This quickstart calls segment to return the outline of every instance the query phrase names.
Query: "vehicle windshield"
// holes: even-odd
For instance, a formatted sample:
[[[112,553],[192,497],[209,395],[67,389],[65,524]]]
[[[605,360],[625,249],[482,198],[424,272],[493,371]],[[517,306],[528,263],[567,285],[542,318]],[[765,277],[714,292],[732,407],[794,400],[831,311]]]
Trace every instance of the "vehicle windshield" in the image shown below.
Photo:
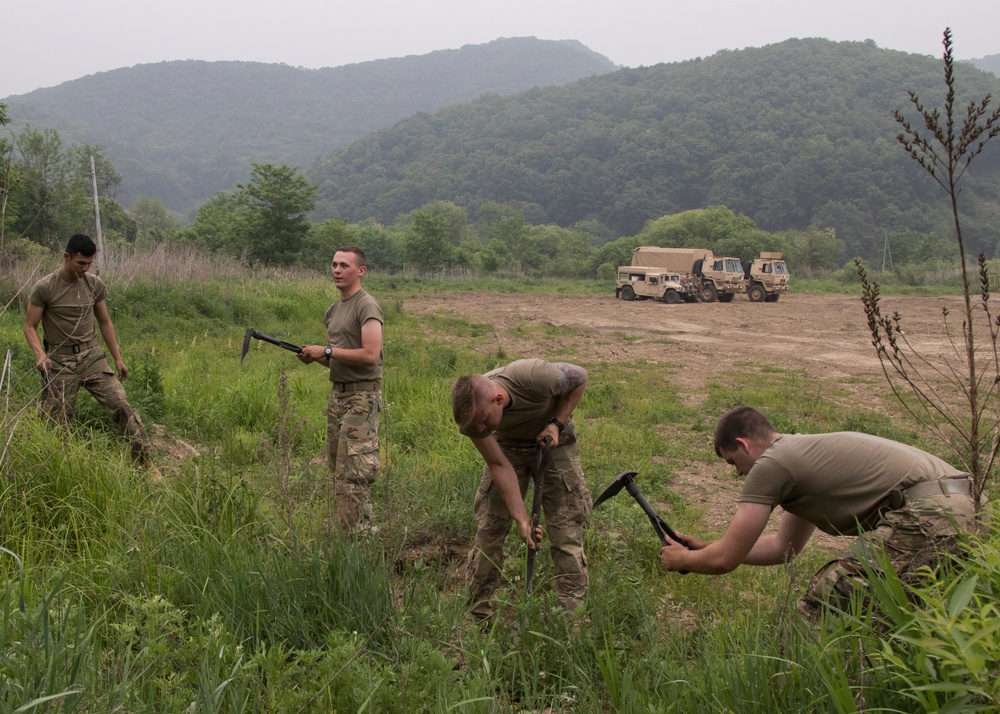
[[[774,270],[775,274],[782,275],[788,275],[789,273],[786,263],[782,262],[774,262]]]
[[[743,273],[742,265],[738,259],[732,258],[727,258],[725,261],[725,268],[726,272],[739,273]]]

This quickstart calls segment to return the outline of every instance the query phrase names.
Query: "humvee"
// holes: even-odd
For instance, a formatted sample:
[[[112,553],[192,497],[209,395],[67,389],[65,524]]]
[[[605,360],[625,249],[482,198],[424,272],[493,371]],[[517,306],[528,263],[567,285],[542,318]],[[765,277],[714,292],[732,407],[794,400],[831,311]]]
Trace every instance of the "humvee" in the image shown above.
[[[672,304],[688,299],[688,291],[681,281],[681,276],[675,273],[664,272],[663,268],[640,266],[623,266],[619,268],[615,296],[627,301],[647,299],[653,299]]]

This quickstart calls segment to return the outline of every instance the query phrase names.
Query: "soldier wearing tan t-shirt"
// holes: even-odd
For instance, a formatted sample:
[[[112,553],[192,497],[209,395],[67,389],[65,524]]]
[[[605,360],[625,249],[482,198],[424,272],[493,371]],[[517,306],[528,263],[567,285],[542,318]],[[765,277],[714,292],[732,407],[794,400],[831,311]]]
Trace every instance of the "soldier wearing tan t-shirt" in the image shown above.
[[[474,618],[487,621],[493,614],[492,596],[498,586],[504,557],[503,544],[512,522],[516,522],[522,539],[532,548],[537,547],[523,499],[536,462],[537,446],[551,438],[548,463],[545,469],[542,501],[555,573],[553,585],[563,607],[570,612],[582,606],[590,583],[583,543],[583,526],[592,509],[592,500],[585,483],[577,441],[576,427],[571,416],[586,387],[587,371],[574,364],[552,363],[539,359],[517,360],[483,375],[468,375],[457,380],[452,391],[453,415],[461,433],[471,439],[485,463],[473,508],[478,526],[475,543],[467,558],[468,599]]]
[[[329,307],[324,317],[328,338],[327,345],[305,345],[298,358],[306,364],[317,362],[328,368],[332,387],[327,409],[328,429],[328,459],[334,482],[338,521],[345,530],[372,531],[371,486],[380,474],[380,458],[378,432],[382,400],[381,394],[383,314],[376,300],[362,289],[361,282],[366,270],[366,257],[358,247],[342,247],[335,252],[330,269],[341,298]]]
[[[95,259],[96,245],[87,235],[77,234],[69,240],[60,269],[38,281],[29,293],[24,335],[36,358],[36,367],[42,375],[45,387],[42,402],[42,410],[57,422],[68,424],[73,418],[78,391],[82,387],[88,390],[108,413],[119,431],[129,440],[134,458],[152,470],[157,479],[160,473],[152,465],[148,435],[139,416],[128,402],[122,384],[128,378],[128,369],[122,359],[113,326],[106,306],[107,290],[102,280],[88,272]],[[114,361],[117,378],[107,360],[98,331]],[[38,333],[40,323],[44,334],[44,346]]]
[[[936,457],[917,448],[872,435],[850,432],[805,435],[780,435],[759,411],[742,406],[722,416],[715,433],[715,452],[746,478],[736,514],[722,538],[711,542],[678,533],[692,549],[688,550],[670,540],[661,550],[661,563],[669,570],[716,574],[726,573],[741,565],[781,565],[799,554],[816,528],[831,535],[857,536],[848,552],[824,566],[814,577],[799,602],[799,613],[813,621],[828,604],[842,609],[856,593],[867,589],[865,562],[877,569],[877,563],[864,555],[882,550],[899,574],[909,577],[918,568],[955,549],[963,533],[972,533],[977,526],[970,477]],[[783,512],[777,533],[762,535],[773,509],[781,505]]]

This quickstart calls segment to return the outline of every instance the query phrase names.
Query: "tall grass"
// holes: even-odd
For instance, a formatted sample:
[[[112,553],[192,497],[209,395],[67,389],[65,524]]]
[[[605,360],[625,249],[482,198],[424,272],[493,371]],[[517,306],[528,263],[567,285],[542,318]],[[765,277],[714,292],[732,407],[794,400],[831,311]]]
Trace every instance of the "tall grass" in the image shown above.
[[[3,440],[11,444],[0,466],[0,545],[17,558],[0,552],[0,712],[331,712],[702,712],[910,710],[958,705],[987,709],[996,704],[996,533],[984,538],[968,562],[937,575],[919,592],[889,588],[898,618],[850,611],[819,632],[800,628],[792,603],[824,553],[809,549],[794,569],[740,569],[720,579],[665,574],[658,564],[658,543],[641,510],[622,498],[595,511],[586,535],[592,582],[588,603],[576,620],[564,617],[551,587],[552,565],[545,550],[539,555],[535,594],[525,595],[523,549],[511,535],[495,625],[482,631],[466,617],[462,564],[476,528],[470,512],[483,461],[452,424],[446,395],[454,377],[522,356],[484,350],[484,327],[459,320],[418,320],[405,313],[405,296],[422,288],[413,278],[374,276],[368,287],[386,310],[382,475],[373,490],[379,535],[365,540],[346,539],[325,525],[331,491],[322,455],[328,381],[286,351],[258,342],[240,365],[242,335],[247,325],[296,343],[322,341],[321,315],[335,293],[325,275],[201,274],[163,280],[136,268],[111,284],[111,303],[127,363],[135,365],[128,393],[167,434],[159,453],[167,478],[163,485],[148,484],[92,399],[82,394],[79,420],[67,431],[50,430],[33,412],[38,387],[16,308],[0,313],[0,335],[11,351]],[[846,400],[822,399],[828,386],[806,383],[799,372],[746,365],[706,386],[707,401],[690,407],[663,376],[675,366],[639,363],[586,364],[590,385],[576,413],[588,485],[595,494],[624,468],[639,470],[644,495],[680,529],[702,532],[701,513],[674,494],[670,483],[681,460],[716,464],[709,442],[716,414],[736,403],[766,404],[778,424],[815,430],[860,429],[915,443],[913,430]],[[172,459],[168,448],[177,438],[197,445],[199,455]]]

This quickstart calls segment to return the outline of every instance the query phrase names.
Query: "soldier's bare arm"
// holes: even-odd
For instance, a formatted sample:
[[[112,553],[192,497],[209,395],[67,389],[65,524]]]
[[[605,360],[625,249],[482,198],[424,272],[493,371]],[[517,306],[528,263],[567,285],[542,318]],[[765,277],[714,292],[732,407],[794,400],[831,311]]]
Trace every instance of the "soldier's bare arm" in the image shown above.
[[[552,416],[558,423],[550,422],[536,438],[540,444],[547,436],[552,437],[552,446],[558,446],[561,432],[584,393],[587,379],[587,373],[585,369],[572,363],[554,363],[559,373],[559,383],[560,395]]]
[[[42,318],[43,312],[42,308],[29,302],[27,307],[26,318],[24,326],[24,332],[26,339],[36,358],[36,368],[42,373],[51,363],[44,350],[42,343],[37,331],[38,326]]]
[[[128,378],[128,369],[121,357],[115,331],[105,301],[103,300],[95,304],[94,311],[99,330],[115,364],[118,375],[118,379],[123,382]]]

